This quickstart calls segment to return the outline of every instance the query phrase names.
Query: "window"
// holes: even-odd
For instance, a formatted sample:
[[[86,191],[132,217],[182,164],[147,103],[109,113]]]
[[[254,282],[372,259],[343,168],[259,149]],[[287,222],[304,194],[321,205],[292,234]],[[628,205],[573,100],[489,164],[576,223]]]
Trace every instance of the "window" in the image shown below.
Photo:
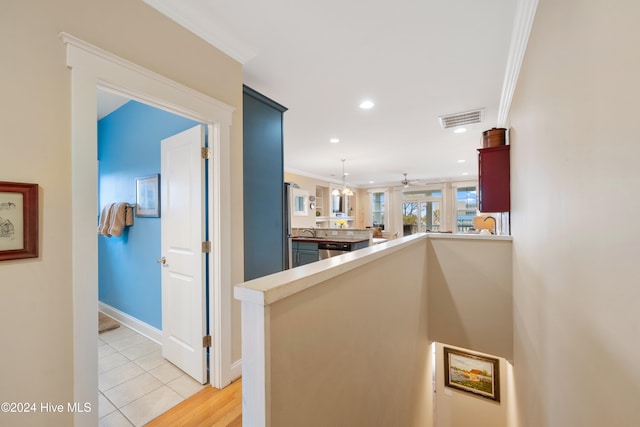
[[[442,192],[439,188],[435,190],[429,190],[407,191],[403,192],[403,235],[409,235],[417,232],[436,231],[440,231],[441,226],[442,204]]]
[[[464,187],[458,187],[456,191],[456,223],[458,232],[466,232],[473,228],[473,219],[476,215],[477,197],[476,186],[466,186]]]
[[[385,192],[372,192],[371,195],[371,201],[372,223],[373,227],[379,227],[382,231],[385,227]]]

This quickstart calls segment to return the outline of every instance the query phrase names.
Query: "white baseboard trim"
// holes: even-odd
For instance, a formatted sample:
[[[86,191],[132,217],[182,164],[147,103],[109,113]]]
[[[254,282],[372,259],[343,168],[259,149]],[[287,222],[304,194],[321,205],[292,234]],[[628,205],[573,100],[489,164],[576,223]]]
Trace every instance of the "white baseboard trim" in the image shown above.
[[[238,360],[232,363],[231,366],[230,373],[231,377],[231,381],[234,381],[242,376],[242,359],[238,359]]]
[[[153,341],[161,345],[162,345],[162,331],[125,313],[106,304],[98,301],[98,310],[103,313],[119,322],[123,325],[131,329]]]

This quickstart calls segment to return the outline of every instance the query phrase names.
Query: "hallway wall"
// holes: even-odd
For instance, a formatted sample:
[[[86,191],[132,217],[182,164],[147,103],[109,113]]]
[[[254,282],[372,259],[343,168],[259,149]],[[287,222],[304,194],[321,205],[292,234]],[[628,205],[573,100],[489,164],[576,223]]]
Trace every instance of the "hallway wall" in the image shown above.
[[[636,339],[640,325],[638,302],[640,298],[638,250],[640,199],[637,195],[640,123],[637,119],[637,103],[640,98],[640,32],[637,24],[640,17],[640,3],[631,1],[609,2],[590,0],[540,0],[510,115],[511,171],[514,295],[514,365],[521,427],[575,426],[588,427],[637,425],[637,405],[640,394],[640,345]]]
[[[160,140],[197,125],[194,121],[133,101],[131,101],[98,122],[99,204],[100,212],[106,204],[116,202],[136,203],[135,179],[160,173]],[[158,329],[162,330],[161,317],[161,266],[156,261],[161,256],[161,218],[134,217],[134,226],[126,227],[121,237],[98,236],[99,301],[119,310]]]
[[[94,364],[95,378],[74,378],[74,328],[79,319],[74,319],[73,284],[97,288],[97,274],[73,277],[72,236],[72,173],[71,72],[66,66],[65,47],[58,35],[63,31],[234,107],[231,141],[230,187],[231,203],[228,207],[228,230],[232,237],[229,252],[232,261],[230,283],[242,282],[242,65],[140,1],[114,0],[107,2],[92,0],[27,1],[4,1],[0,7],[0,56],[4,66],[0,67],[0,146],[11,158],[2,162],[1,180],[39,184],[39,257],[27,260],[3,261],[0,270],[0,325],[0,339],[5,344],[2,351],[0,401],[29,402],[53,402],[65,405],[74,400],[74,387],[80,382],[97,382],[97,348]],[[0,414],[0,424],[17,427],[70,426],[74,424],[74,413]],[[239,304],[234,302],[233,346],[232,361],[240,358]],[[97,425],[97,408],[95,404],[93,412],[81,415],[87,425]],[[97,219],[97,199],[87,202],[96,208],[86,214]],[[87,180],[86,185],[95,188],[96,176]],[[41,361],[46,350],[46,364]]]

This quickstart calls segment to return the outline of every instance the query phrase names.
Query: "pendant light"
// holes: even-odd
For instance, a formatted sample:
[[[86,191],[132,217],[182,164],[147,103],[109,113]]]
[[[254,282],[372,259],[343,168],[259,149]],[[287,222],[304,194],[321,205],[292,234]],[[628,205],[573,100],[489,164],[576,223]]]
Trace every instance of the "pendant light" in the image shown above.
[[[346,175],[344,165],[344,161],[345,163],[346,159],[341,159],[342,163],[342,174],[343,186],[341,192],[339,189],[335,189],[332,191],[332,195],[335,196],[340,196],[341,194],[347,196],[353,196],[353,191],[347,187],[346,182]]]

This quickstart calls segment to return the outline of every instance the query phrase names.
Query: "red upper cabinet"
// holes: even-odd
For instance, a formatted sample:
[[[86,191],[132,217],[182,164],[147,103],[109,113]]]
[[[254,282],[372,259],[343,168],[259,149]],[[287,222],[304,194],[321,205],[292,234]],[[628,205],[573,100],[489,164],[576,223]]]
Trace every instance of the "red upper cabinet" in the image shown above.
[[[478,187],[478,207],[480,212],[506,212],[510,211],[510,158],[509,145],[495,147],[478,149],[479,180]]]

